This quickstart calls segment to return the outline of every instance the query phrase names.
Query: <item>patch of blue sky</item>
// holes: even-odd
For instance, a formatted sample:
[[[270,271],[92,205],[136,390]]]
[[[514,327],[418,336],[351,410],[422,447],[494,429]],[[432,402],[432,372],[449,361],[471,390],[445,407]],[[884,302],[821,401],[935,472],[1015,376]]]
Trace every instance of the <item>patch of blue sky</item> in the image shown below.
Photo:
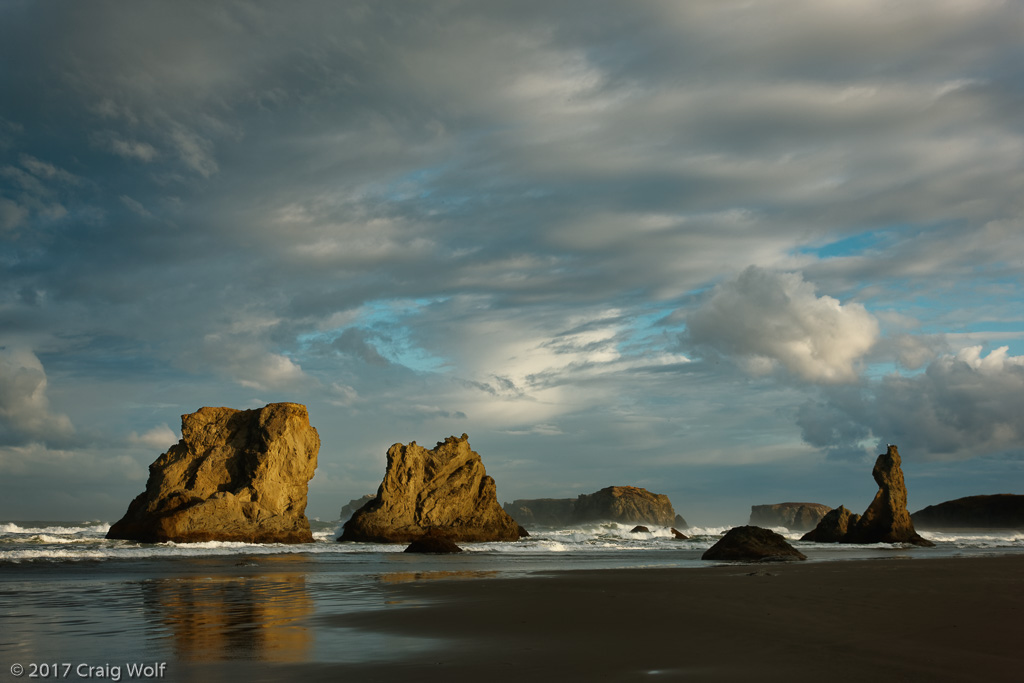
[[[686,327],[683,323],[671,323],[666,321],[675,310],[676,306],[662,306],[640,314],[630,317],[617,343],[617,350],[623,355],[642,355],[652,350],[659,352],[669,351],[673,341]]]
[[[397,201],[406,201],[412,199],[430,199],[435,192],[434,181],[442,175],[446,167],[442,165],[419,168],[402,174],[389,181],[375,185],[372,192],[386,199]]]
[[[421,313],[426,307],[445,302],[446,298],[393,299],[372,301],[364,304],[357,319],[345,326],[305,333],[297,337],[297,341],[306,349],[317,344],[330,343],[339,337],[348,328],[366,328],[380,332],[380,337],[372,342],[378,352],[390,361],[418,372],[440,372],[449,366],[449,360],[435,355],[414,343],[409,319]]]
[[[809,254],[822,259],[853,256],[858,255],[875,248],[887,238],[887,231],[868,231],[839,239],[822,245],[801,247],[797,251],[801,254]]]

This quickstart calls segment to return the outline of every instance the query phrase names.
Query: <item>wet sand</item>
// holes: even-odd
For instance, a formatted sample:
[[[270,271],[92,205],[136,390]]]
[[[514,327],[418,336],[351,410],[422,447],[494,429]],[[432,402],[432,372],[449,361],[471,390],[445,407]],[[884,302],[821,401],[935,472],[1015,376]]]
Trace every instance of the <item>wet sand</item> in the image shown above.
[[[431,649],[407,656],[397,647],[393,658],[356,664],[252,665],[217,671],[205,668],[203,677],[252,680],[442,681],[653,680],[727,681],[1019,681],[1024,677],[1024,555],[985,558],[907,559],[720,566],[697,569],[642,569],[571,571],[518,578],[416,581],[388,585],[389,608],[334,617],[330,626],[371,630],[382,635],[440,638]]]

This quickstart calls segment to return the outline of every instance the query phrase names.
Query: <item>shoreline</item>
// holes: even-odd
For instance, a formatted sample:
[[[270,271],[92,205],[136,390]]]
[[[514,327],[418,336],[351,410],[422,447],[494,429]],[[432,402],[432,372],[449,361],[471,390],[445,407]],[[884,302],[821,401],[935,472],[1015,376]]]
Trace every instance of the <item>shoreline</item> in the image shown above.
[[[245,667],[254,682],[299,677],[309,680],[428,681],[484,679],[492,681],[551,680],[684,680],[717,681],[867,680],[1018,681],[1024,668],[1024,656],[1019,647],[1020,615],[1024,614],[1024,555],[1008,554],[989,557],[907,558],[729,565],[682,569],[660,568],[557,570],[517,577],[468,580],[422,580],[385,585],[387,608],[328,617],[326,626],[401,638],[430,638],[429,646],[409,655],[397,647],[394,656],[351,664],[262,664]],[[197,668],[205,677],[237,678],[238,668],[210,664]]]

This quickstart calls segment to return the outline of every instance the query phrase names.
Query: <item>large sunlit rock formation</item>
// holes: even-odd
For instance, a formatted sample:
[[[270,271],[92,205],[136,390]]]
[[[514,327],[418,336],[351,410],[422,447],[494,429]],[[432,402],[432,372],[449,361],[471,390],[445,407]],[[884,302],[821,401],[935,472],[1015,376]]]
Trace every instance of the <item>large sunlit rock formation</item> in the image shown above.
[[[638,524],[643,523],[661,526],[685,526],[685,522],[678,524],[675,512],[667,495],[652,493],[643,488],[632,486],[611,486],[591,494],[583,494],[578,497],[573,512],[573,523],[579,523],[593,521],[612,521],[627,524]]]
[[[146,490],[133,500],[123,518],[109,528],[107,538],[155,542],[235,541],[257,543],[304,543],[313,541],[306,513],[308,483],[315,473],[320,442],[317,431],[310,424],[306,406],[293,403],[276,403],[254,410],[208,407],[182,416],[182,439],[150,465]]]
[[[408,542],[430,534],[443,536],[454,542],[515,541],[521,536],[519,524],[498,505],[494,480],[486,474],[480,455],[471,449],[467,434],[458,437],[450,437],[429,451],[413,442],[408,445],[395,444],[388,450],[386,473],[375,498],[354,513],[344,527],[339,541]]]

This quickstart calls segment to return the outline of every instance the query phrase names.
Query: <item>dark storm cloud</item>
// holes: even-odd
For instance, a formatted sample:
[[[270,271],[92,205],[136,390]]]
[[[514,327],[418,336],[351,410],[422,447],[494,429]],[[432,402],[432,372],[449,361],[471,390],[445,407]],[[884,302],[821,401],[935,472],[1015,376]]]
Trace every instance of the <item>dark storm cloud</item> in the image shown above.
[[[1018,452],[1024,432],[1019,419],[1019,400],[1024,390],[1024,357],[1008,356],[1005,347],[983,354],[981,347],[971,347],[931,362],[923,373],[911,376],[890,375],[862,386],[832,390],[825,393],[824,400],[806,403],[800,410],[798,420],[807,442],[840,457],[872,452],[886,442],[900,444],[912,460],[947,459],[968,459],[994,453]]]

